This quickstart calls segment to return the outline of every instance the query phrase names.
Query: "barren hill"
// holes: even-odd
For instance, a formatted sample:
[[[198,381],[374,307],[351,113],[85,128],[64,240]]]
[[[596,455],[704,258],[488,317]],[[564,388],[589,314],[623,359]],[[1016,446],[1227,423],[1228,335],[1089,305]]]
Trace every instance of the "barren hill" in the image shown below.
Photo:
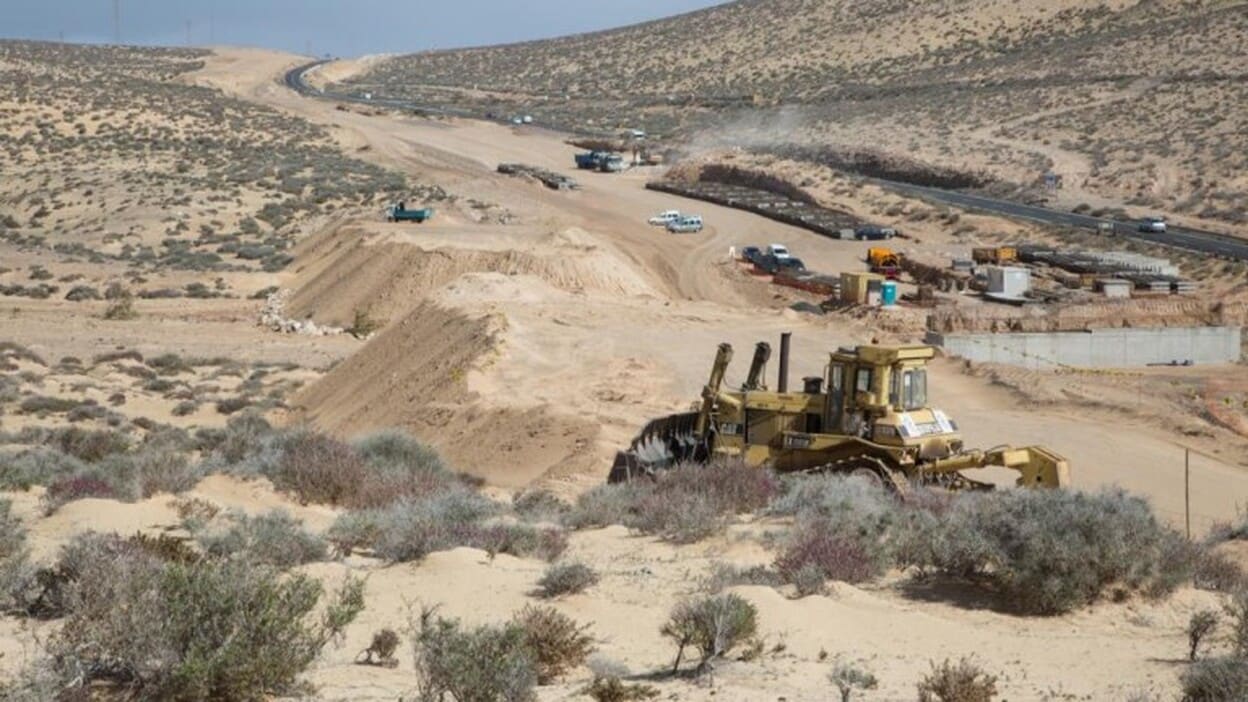
[[[520,110],[558,126],[608,130],[641,125],[653,132],[703,132],[697,144],[763,146],[790,144],[881,149],[969,170],[985,170],[1007,183],[1029,185],[1051,168],[1064,177],[1070,203],[1136,205],[1237,226],[1248,222],[1244,67],[1248,44],[1248,12],[1242,2],[1155,0],[1064,0],[1039,4],[1022,0],[946,0],[925,3],[830,0],[744,0],[698,12],[616,30],[513,45],[414,54],[377,62],[339,86],[431,102],[454,102],[501,115]]]

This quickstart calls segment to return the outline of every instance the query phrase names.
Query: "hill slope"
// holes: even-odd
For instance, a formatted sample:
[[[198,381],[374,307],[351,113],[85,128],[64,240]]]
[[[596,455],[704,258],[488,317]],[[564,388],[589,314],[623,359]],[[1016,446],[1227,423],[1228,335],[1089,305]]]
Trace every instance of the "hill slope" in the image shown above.
[[[1059,172],[1075,197],[1093,204],[1134,204],[1236,225],[1247,224],[1248,89],[1243,80],[1248,59],[1248,6],[1241,2],[1162,0],[1061,0],[1039,4],[1022,0],[944,0],[919,4],[893,0],[861,4],[846,0],[744,0],[706,10],[617,30],[512,45],[414,54],[376,63],[341,86],[430,102],[452,102],[499,114],[518,109],[556,126],[601,129],[641,125],[653,131],[691,133],[715,125],[719,142],[750,145],[789,143],[880,148],[968,169],[987,169],[1004,180],[1027,185],[1049,168]],[[748,129],[725,130],[759,108],[782,111],[744,120]]]

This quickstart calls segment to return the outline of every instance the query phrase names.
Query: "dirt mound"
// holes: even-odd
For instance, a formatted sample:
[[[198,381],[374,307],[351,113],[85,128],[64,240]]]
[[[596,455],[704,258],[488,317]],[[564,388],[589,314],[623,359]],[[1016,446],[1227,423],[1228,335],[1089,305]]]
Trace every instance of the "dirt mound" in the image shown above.
[[[572,229],[552,234],[437,231],[412,235],[347,226],[318,237],[299,251],[296,291],[287,307],[288,315],[295,319],[312,318],[319,324],[350,326],[358,310],[381,322],[400,318],[432,293],[465,274],[487,272],[536,276],[555,288],[573,293],[596,292],[612,295],[653,295],[653,291],[640,276],[581,230]]]
[[[1245,307],[1242,303],[1224,303],[1195,298],[1179,299],[1103,301],[1084,304],[1055,306],[1031,306],[1020,308],[977,308],[959,307],[933,312],[928,321],[928,329],[939,332],[1036,332],[1075,331],[1098,328],[1211,326],[1238,325],[1243,323]]]
[[[430,304],[421,304],[357,353],[294,398],[294,416],[345,438],[387,427],[402,427],[436,447],[455,467],[505,487],[523,486],[551,470],[559,474],[586,469],[598,459],[591,449],[599,427],[591,421],[560,415],[541,404],[520,409],[483,407],[467,384],[468,374],[496,357],[506,323],[503,318],[490,315],[474,317]]]

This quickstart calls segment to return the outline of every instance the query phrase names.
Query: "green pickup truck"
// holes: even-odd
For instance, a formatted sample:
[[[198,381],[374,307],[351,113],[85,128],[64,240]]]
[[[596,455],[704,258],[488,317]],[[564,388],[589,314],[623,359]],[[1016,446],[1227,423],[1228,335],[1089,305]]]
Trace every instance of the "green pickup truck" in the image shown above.
[[[385,215],[388,222],[411,222],[422,223],[432,218],[434,210],[428,207],[419,209],[407,209],[405,202],[400,202],[385,209]]]

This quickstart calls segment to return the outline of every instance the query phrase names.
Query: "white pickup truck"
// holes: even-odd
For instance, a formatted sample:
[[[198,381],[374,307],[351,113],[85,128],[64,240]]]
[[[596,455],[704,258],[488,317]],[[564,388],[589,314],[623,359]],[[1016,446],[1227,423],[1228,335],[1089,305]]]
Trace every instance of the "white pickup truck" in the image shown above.
[[[778,260],[782,260],[791,258],[791,255],[787,247],[781,244],[772,243],[768,246],[765,253],[768,255],[773,257]]]
[[[661,226],[665,226],[668,224],[681,218],[681,213],[676,210],[670,210],[662,212],[655,216],[651,217],[648,221],[650,225]]]
[[[685,215],[667,224],[666,228],[669,233],[695,233],[700,232],[703,228],[703,221],[701,216],[695,215]]]

